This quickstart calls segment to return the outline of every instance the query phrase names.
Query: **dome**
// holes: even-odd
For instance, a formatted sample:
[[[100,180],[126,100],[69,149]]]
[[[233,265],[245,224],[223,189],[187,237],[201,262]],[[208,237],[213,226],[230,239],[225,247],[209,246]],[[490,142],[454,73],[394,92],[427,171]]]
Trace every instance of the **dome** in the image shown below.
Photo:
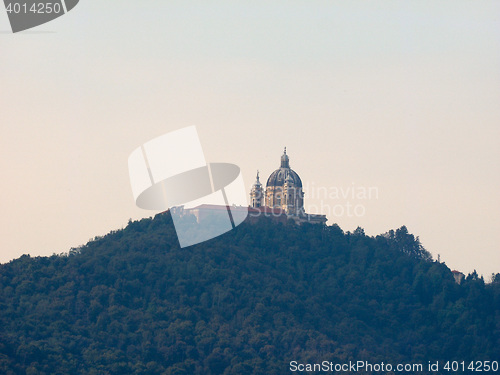
[[[295,187],[302,187],[302,182],[300,178],[296,172],[289,168],[279,168],[272,173],[269,177],[266,185],[267,187],[274,186],[283,186],[285,182],[287,175],[289,175],[292,182]]]
[[[292,184],[296,187],[302,187],[302,182],[300,178],[297,173],[290,168],[289,163],[289,158],[286,152],[286,147],[284,153],[281,158],[281,167],[273,172],[269,177],[266,185],[267,187],[282,186],[284,185],[286,180],[289,179]]]

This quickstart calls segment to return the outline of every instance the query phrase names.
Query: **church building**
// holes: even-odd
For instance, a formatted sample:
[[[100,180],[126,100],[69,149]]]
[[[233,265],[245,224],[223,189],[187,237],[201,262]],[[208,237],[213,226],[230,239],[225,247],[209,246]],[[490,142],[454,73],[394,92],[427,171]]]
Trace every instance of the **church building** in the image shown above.
[[[281,160],[280,168],[271,173],[267,181],[265,191],[259,179],[259,172],[257,172],[256,180],[251,189],[250,196],[250,215],[257,213],[267,213],[271,211],[274,213],[278,212],[281,216],[286,215],[287,218],[292,219],[298,224],[305,222],[318,223],[326,223],[327,219],[325,215],[309,214],[305,213],[304,206],[304,193],[302,189],[302,182],[299,176],[290,166],[289,158],[285,148]]]

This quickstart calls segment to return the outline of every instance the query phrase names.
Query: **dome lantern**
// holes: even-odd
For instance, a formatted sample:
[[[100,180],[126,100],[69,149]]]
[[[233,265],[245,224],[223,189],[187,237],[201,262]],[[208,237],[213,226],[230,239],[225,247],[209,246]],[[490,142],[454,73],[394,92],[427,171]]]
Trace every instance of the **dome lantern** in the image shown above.
[[[290,168],[289,163],[289,158],[287,154],[286,153],[286,146],[284,149],[284,153],[281,157],[281,168]]]

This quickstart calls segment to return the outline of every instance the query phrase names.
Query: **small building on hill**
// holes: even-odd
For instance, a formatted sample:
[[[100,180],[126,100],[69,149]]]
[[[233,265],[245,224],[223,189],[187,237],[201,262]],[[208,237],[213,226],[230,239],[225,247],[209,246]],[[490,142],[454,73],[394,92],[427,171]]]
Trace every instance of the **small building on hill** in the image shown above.
[[[456,283],[460,285],[463,280],[465,276],[462,272],[455,270],[453,270],[452,273]]]

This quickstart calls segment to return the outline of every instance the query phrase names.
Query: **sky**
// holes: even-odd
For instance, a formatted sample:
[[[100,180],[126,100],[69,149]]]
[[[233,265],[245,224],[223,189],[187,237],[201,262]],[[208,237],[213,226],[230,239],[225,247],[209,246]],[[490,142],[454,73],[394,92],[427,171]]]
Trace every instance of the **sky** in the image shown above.
[[[155,137],[186,126],[196,125],[207,162],[230,162],[240,166],[248,192],[259,169],[263,183],[278,165],[285,145],[293,168],[301,177],[306,195],[305,206],[308,212],[328,214],[329,224],[336,223],[346,232],[362,227],[368,235],[377,235],[405,225],[434,257],[467,274],[475,269],[487,279],[500,270],[500,104],[500,2],[496,1],[253,1],[119,1],[82,0],[71,12],[51,22],[13,35],[5,12],[0,12],[0,192],[0,263],[28,254],[32,256],[61,254],[107,232],[125,227],[129,220],[155,216],[156,212],[136,208],[130,187],[127,160],[133,150]]]

